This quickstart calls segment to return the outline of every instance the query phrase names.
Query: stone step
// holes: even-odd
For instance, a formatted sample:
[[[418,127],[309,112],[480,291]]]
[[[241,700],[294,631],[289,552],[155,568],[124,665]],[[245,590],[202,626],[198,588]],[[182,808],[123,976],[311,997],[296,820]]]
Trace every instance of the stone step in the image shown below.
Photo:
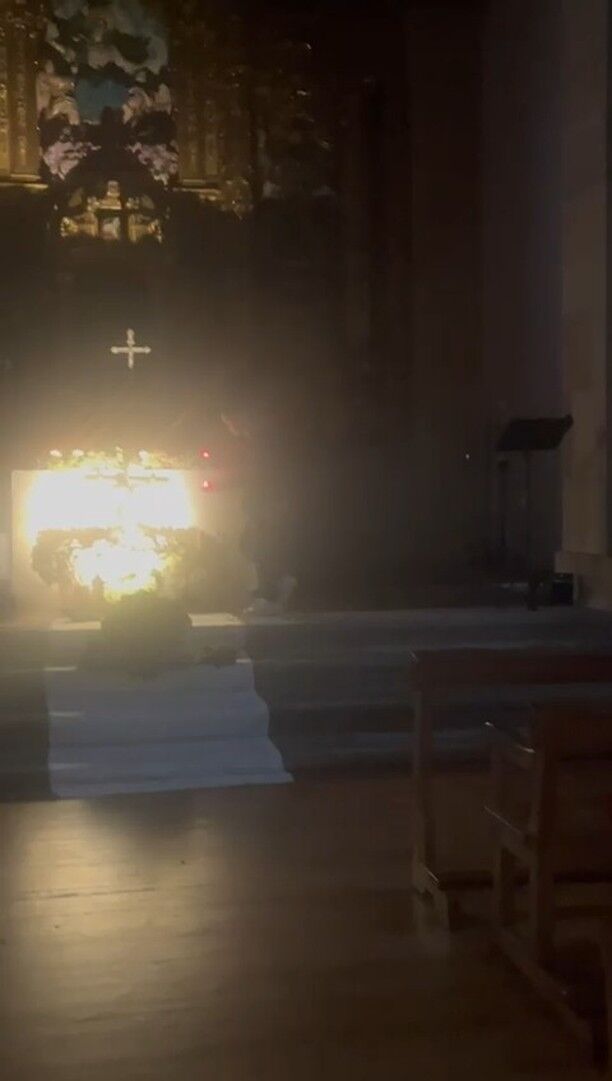
[[[12,772],[22,783],[29,753],[32,776],[39,778],[51,744],[67,763],[72,752],[83,764],[83,748],[89,748],[93,762],[103,729],[103,743],[120,757],[122,747],[176,748],[177,759],[201,738],[203,725],[209,738],[235,734],[234,722],[244,713],[241,696],[260,703],[250,717],[256,728],[267,717],[266,732],[287,771],[383,763],[410,764],[412,715],[406,671],[410,649],[477,646],[561,648],[610,651],[612,620],[608,614],[555,609],[532,613],[518,609],[393,613],[328,613],[242,621],[228,615],[195,617],[193,637],[200,649],[229,646],[242,653],[237,664],[221,668],[205,666],[165,674],[160,683],[136,681],[140,706],[128,704],[130,680],[121,690],[107,673],[95,690],[100,673],[75,674],[70,671],[97,630],[96,625],[62,625],[44,634],[18,628],[0,630],[0,759],[0,784],[3,792]],[[441,717],[435,746],[441,759],[456,761],[484,756],[483,723],[494,711],[521,706],[533,699],[551,697],[612,699],[612,686],[589,688],[514,688],[504,692],[466,693],[449,703]],[[48,691],[50,678],[55,683],[49,724]],[[80,696],[86,691],[89,704],[84,711]]]
[[[266,704],[255,692],[251,663],[244,661],[227,669],[217,670],[202,666],[165,672],[149,679],[135,679],[115,673],[83,672],[76,669],[54,669],[46,672],[47,700],[55,745],[85,745],[106,742],[112,745],[166,742],[267,734],[270,717]]]
[[[162,743],[151,742],[148,738],[132,745],[107,743],[99,746],[72,745],[67,746],[52,744],[50,751],[49,768],[52,792],[56,797],[76,799],[140,792],[174,791],[186,789],[285,784],[291,780],[278,751],[266,736],[241,736],[236,738],[208,739],[197,741],[170,740]]]

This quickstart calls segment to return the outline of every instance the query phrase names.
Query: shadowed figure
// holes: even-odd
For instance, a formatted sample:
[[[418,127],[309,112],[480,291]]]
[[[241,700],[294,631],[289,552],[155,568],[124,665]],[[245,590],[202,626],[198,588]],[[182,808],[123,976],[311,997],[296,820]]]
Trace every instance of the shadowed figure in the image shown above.
[[[293,556],[291,538],[292,514],[292,496],[288,465],[286,440],[275,417],[262,411],[236,409],[222,414],[223,422],[232,439],[233,447],[230,453],[234,459],[237,476],[244,493],[244,506],[247,524],[242,538],[242,551],[255,565],[258,582],[250,611],[256,614],[275,614],[284,610],[294,592],[297,582],[292,573]]]

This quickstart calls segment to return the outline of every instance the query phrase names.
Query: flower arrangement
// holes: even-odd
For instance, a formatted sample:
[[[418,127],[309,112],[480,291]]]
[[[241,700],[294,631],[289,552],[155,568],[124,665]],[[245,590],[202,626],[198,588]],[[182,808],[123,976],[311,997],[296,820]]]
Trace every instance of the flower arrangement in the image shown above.
[[[132,468],[140,470],[173,469],[189,469],[195,464],[195,460],[168,455],[164,452],[141,450],[134,454],[121,447],[117,446],[110,450],[98,451],[86,451],[78,448],[70,450],[52,449],[40,464],[42,468],[53,470],[87,469],[92,472],[106,473],[110,471],[125,472]]]
[[[211,536],[197,529],[143,528],[139,528],[137,536],[126,538],[120,530],[111,528],[48,530],[40,532],[32,551],[32,567],[45,584],[58,589],[65,613],[72,618],[98,618],[122,597],[148,593],[177,600],[198,611],[239,611],[247,599],[249,583],[244,561],[237,547],[222,537]]]

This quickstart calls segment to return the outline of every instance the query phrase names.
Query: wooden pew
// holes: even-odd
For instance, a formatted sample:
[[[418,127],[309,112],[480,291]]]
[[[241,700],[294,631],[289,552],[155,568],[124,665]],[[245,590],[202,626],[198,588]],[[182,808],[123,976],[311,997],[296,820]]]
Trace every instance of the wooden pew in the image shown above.
[[[493,875],[494,885],[493,925],[499,946],[580,1037],[591,1044],[595,1058],[601,1059],[606,1047],[605,1011],[594,1017],[573,1000],[571,981],[563,977],[556,934],[559,912],[555,897],[555,884],[562,872],[578,881],[610,880],[612,869],[612,707],[605,709],[595,705],[563,702],[535,707],[518,734],[492,723],[487,724],[491,738],[491,806],[487,808],[494,825],[495,842]],[[598,946],[607,984],[600,1007],[607,993],[612,1011],[612,959],[609,922],[596,915],[590,936]],[[527,917],[523,927],[515,906],[519,868],[527,869]],[[608,1012],[608,1024],[612,1030],[612,1018]]]
[[[607,1026],[608,1078],[612,1080],[612,919],[608,918],[601,924],[601,948],[605,985],[606,1012]]]
[[[440,918],[446,926],[452,927],[459,908],[460,890],[491,885],[491,872],[483,868],[468,874],[447,873],[439,866],[432,787],[434,766],[433,742],[436,717],[441,705],[457,692],[472,689],[604,683],[612,683],[612,655],[526,650],[505,650],[460,649],[456,650],[419,650],[410,655],[408,674],[414,712],[413,785],[413,856],[412,879],[415,891],[432,899]]]

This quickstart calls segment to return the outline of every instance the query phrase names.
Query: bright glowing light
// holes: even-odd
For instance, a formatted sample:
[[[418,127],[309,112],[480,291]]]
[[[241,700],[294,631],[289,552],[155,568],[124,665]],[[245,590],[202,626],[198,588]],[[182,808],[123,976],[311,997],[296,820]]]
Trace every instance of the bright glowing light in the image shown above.
[[[28,542],[33,546],[42,532],[97,529],[112,530],[112,537],[96,540],[86,548],[75,544],[70,561],[76,583],[91,588],[101,583],[107,598],[153,588],[170,562],[163,538],[152,536],[149,531],[191,529],[197,522],[184,473],[176,470],[152,470],[144,467],[142,463],[130,466],[125,473],[110,469],[92,470],[89,461],[83,468],[40,472],[31,488],[25,512],[25,531]]]
[[[99,582],[103,584],[105,597],[115,599],[120,596],[154,588],[167,563],[163,553],[159,551],[154,541],[140,530],[119,531],[116,542],[100,539],[88,548],[78,548],[74,550],[71,560],[75,581],[80,585],[92,588]]]
[[[168,470],[151,471],[135,468],[129,470],[127,477],[112,471],[91,474],[90,468],[61,471],[47,471],[39,473],[32,487],[26,508],[25,530],[28,541],[33,544],[41,531],[52,530],[141,527],[181,529],[192,528],[195,523],[194,510],[184,475],[180,471]]]

